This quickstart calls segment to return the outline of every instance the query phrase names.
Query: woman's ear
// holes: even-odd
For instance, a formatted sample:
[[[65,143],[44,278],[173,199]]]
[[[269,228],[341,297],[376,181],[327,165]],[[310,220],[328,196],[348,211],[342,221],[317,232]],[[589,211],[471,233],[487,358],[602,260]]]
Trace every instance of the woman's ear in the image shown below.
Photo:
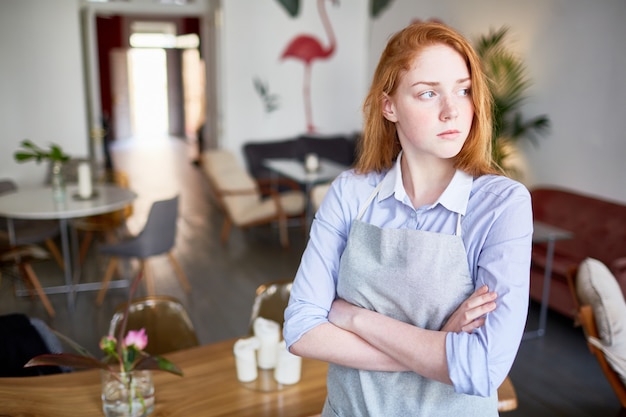
[[[397,118],[395,114],[395,107],[393,103],[387,94],[384,94],[382,100],[382,112],[384,117],[388,120],[393,123],[397,122]]]

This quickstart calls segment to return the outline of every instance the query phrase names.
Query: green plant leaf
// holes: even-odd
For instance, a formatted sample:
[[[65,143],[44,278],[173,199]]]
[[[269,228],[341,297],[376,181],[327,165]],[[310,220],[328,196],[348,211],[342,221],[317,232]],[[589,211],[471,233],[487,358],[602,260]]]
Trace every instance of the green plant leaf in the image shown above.
[[[36,154],[29,153],[22,151],[17,151],[14,153],[14,157],[17,162],[25,162],[30,160],[36,158]]]
[[[63,153],[63,152],[60,146],[56,144],[52,144],[51,146],[51,150],[49,154],[49,158],[56,161],[65,161],[70,158],[69,157]]]
[[[160,370],[168,372],[179,376],[183,376],[183,371],[173,363],[167,359],[163,357],[159,356],[142,356],[140,360],[137,362],[133,368],[139,370]]]
[[[27,139],[23,139],[21,143],[21,146],[25,148],[36,149],[38,149],[36,145],[31,141]]]

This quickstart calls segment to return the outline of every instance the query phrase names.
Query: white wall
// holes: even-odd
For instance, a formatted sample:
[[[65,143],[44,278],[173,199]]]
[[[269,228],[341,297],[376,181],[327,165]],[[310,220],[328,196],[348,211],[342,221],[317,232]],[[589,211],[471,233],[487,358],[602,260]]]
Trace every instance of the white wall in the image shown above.
[[[291,40],[299,34],[310,34],[317,38],[324,47],[328,47],[328,39],[319,17],[316,0],[302,0],[300,14],[293,19],[276,1],[227,0],[223,2],[222,91],[223,133],[222,146],[239,151],[243,142],[285,138],[306,133],[302,87],[304,75],[304,64],[292,59],[280,60],[281,55]],[[335,7],[327,0],[326,9],[337,40],[337,47],[334,54],[327,60],[314,61],[312,65],[311,86],[313,120],[319,134],[351,133],[360,130],[362,117],[360,107],[366,91],[367,27],[368,20],[366,2],[358,1],[342,1]],[[267,83],[270,92],[280,97],[279,109],[269,113],[265,111],[261,100],[253,86],[253,79],[257,77]]]
[[[88,132],[85,107],[86,103],[82,62],[81,41],[78,0],[59,0],[51,1],[29,0],[1,0],[0,5],[0,178],[12,178],[21,186],[41,184],[45,178],[46,164],[37,165],[34,161],[18,165],[12,157],[22,139],[28,138],[44,147],[53,142],[61,145],[66,152],[77,157],[86,157],[88,152]]]
[[[438,18],[453,26],[472,39],[488,32],[490,28],[510,27],[509,34],[512,48],[525,59],[533,84],[523,113],[529,117],[544,114],[550,118],[552,125],[551,133],[541,139],[537,148],[526,142],[522,150],[529,167],[527,182],[529,186],[547,184],[560,186],[626,203],[626,83],[623,78],[626,71],[626,3],[622,0],[537,0],[516,1],[488,0],[440,0],[436,2],[424,0],[394,0],[391,5],[372,25],[372,40],[369,64],[370,76],[388,37],[415,18],[425,19]]]
[[[507,24],[515,50],[525,58],[534,84],[524,110],[528,117],[546,113],[552,121],[553,129],[537,149],[527,145],[523,150],[530,168],[529,184],[552,184],[626,203],[626,86],[622,74],[626,73],[626,3],[622,0],[529,0],[522,2],[510,0],[394,0],[379,18],[369,23],[367,2],[362,0],[341,0],[339,7],[327,6],[338,40],[338,49],[332,59],[313,64],[313,79],[315,120],[321,134],[345,133],[361,129],[360,107],[377,60],[389,36],[415,18],[437,17],[456,27],[470,38]],[[31,163],[16,165],[12,156],[20,140],[26,137],[41,143],[57,142],[73,155],[86,156],[88,145],[78,0],[0,0],[0,177],[12,177],[21,184],[38,183],[43,180],[44,168]],[[327,40],[317,14],[316,0],[301,0],[302,10],[297,18],[291,19],[275,0],[225,0],[223,4],[219,53],[220,64],[219,97],[222,146],[238,150],[244,141],[282,138],[304,132],[304,116],[301,99],[302,65],[294,61],[280,61],[279,57],[289,40],[299,33],[314,33],[325,45]],[[267,81],[271,92],[281,95],[281,108],[275,112],[266,114],[251,82],[256,76]]]

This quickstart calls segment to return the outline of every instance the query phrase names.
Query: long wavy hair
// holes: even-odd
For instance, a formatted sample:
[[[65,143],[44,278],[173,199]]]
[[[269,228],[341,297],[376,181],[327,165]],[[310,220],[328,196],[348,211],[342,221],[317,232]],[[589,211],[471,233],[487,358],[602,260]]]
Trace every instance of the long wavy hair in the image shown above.
[[[364,128],[362,137],[359,143],[357,158],[355,165],[357,172],[364,173],[375,171],[379,172],[391,168],[401,149],[397,134],[396,125],[383,116],[383,98],[394,94],[403,75],[410,70],[411,65],[416,57],[424,48],[441,43],[452,48],[462,56],[467,64],[471,80],[471,94],[474,110],[474,116],[468,137],[459,153],[454,158],[454,167],[474,176],[502,172],[494,163],[491,154],[492,118],[493,102],[479,58],[471,45],[463,36],[453,29],[441,23],[435,22],[418,22],[410,25],[392,36],[382,54],[375,72],[372,84],[363,106],[364,120]]]

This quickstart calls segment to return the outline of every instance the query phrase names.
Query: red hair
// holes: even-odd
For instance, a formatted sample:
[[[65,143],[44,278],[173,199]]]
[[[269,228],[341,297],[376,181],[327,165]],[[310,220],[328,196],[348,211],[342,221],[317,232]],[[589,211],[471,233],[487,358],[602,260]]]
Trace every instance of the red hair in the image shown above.
[[[383,116],[383,98],[394,94],[398,86],[400,78],[408,71],[416,56],[426,47],[441,44],[451,47],[463,57],[467,65],[471,80],[471,94],[474,110],[474,115],[469,134],[459,154],[454,157],[455,167],[474,176],[492,173],[500,173],[491,157],[492,117],[493,102],[479,58],[471,45],[460,33],[441,23],[429,21],[413,23],[394,35],[389,41],[379,60],[370,89],[363,106],[364,117],[365,121],[363,134],[360,142],[355,167],[358,172],[365,173],[373,171],[381,171],[391,168],[401,149],[397,134],[395,123],[388,120]]]

